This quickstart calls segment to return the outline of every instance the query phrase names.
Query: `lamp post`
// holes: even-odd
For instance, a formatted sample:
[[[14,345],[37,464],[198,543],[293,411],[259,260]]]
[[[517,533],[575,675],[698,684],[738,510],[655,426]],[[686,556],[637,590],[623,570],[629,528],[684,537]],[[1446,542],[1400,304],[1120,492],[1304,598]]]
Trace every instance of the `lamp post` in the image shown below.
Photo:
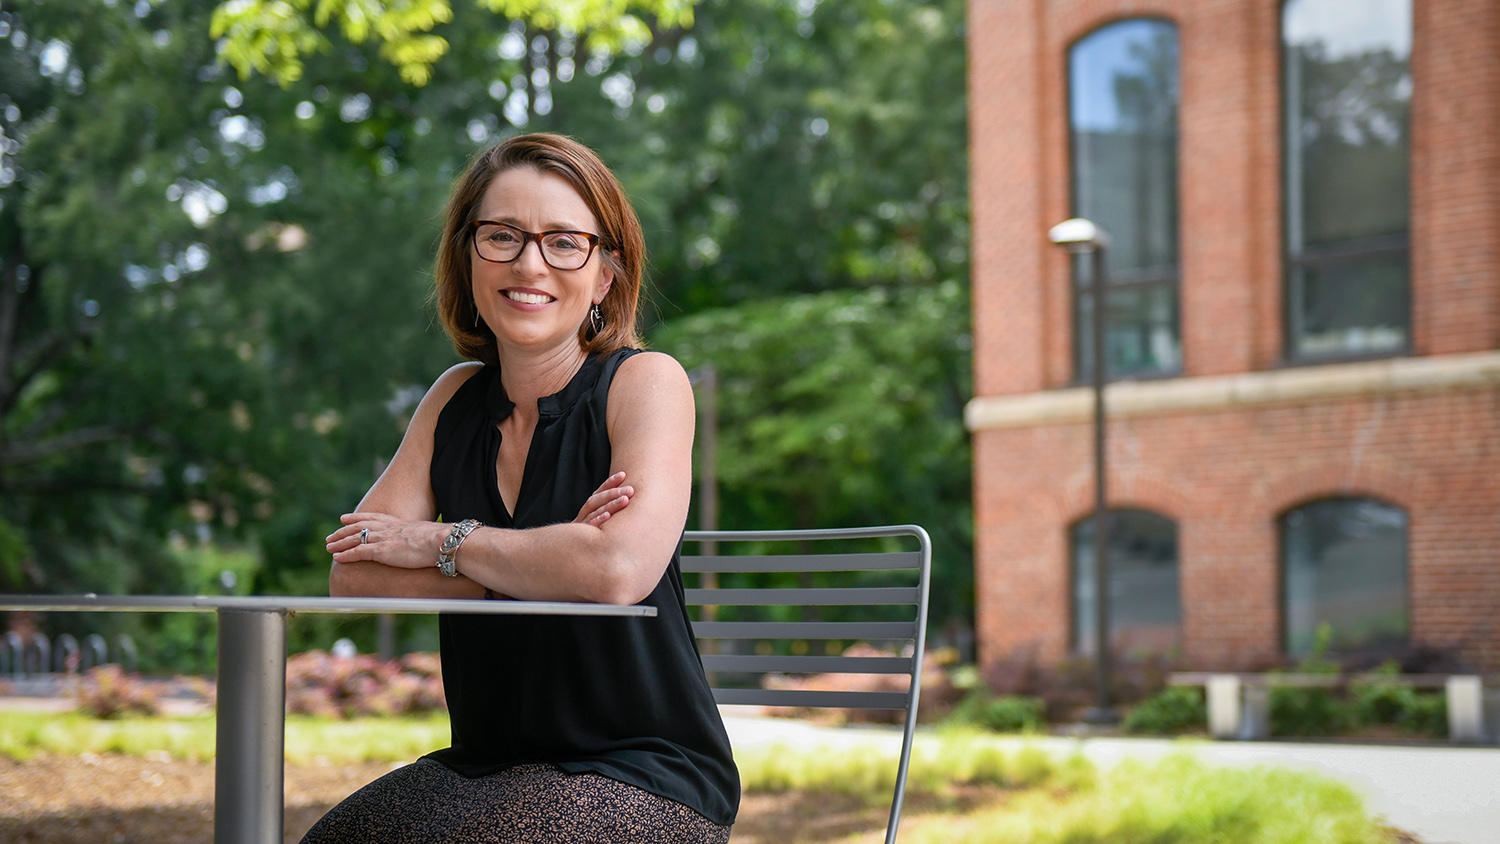
[[[1092,268],[1090,288],[1092,296],[1091,332],[1092,340],[1092,388],[1094,400],[1094,459],[1095,493],[1094,519],[1096,706],[1085,713],[1085,721],[1101,724],[1114,723],[1119,718],[1111,704],[1110,680],[1111,676],[1109,582],[1109,519],[1106,490],[1106,426],[1104,391],[1107,376],[1105,351],[1106,301],[1105,254],[1109,241],[1107,234],[1091,220],[1074,217],[1055,226],[1049,232],[1050,241],[1067,249],[1070,253],[1092,255]]]

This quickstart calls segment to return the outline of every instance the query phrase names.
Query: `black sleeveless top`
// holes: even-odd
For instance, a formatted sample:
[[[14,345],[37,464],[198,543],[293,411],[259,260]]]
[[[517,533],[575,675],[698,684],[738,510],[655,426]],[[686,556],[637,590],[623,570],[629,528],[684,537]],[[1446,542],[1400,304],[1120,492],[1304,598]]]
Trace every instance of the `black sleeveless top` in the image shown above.
[[[655,618],[611,618],[445,614],[439,616],[442,672],[451,721],[452,747],[428,755],[464,776],[483,776],[522,763],[549,763],[571,773],[592,771],[686,805],[718,825],[732,824],[738,808],[739,781],[725,730],[706,681],[684,603],[678,545],[663,576],[644,604],[658,608]],[[606,357],[591,356],[561,392],[539,399],[539,420],[529,448],[514,515],[508,513],[497,487],[496,462],[501,436],[496,426],[515,408],[502,389],[499,366],[485,366],[461,386],[439,413],[429,477],[440,517],[449,523],[472,517],[493,528],[531,528],[572,521],[589,495],[610,475],[611,449],[606,430],[606,400],[618,365],[640,350],[624,349]]]

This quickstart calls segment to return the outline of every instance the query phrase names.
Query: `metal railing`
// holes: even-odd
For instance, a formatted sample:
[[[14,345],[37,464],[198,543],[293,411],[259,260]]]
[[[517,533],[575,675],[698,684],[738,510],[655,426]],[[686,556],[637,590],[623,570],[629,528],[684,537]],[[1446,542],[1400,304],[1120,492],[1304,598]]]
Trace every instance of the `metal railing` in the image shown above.
[[[0,678],[7,678],[18,684],[46,680],[57,675],[67,675],[85,672],[93,668],[112,664],[132,673],[137,669],[139,652],[132,637],[124,633],[115,637],[116,644],[112,654],[105,636],[95,633],[86,635],[81,643],[73,634],[61,633],[54,640],[39,632],[26,637],[12,631],[4,634],[4,644],[0,648]]]

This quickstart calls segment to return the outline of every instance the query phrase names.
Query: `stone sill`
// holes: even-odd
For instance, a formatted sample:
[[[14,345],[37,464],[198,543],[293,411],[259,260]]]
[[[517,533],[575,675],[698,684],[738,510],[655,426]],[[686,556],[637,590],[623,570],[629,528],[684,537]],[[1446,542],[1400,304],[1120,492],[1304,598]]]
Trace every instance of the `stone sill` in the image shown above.
[[[1500,351],[1476,353],[1425,357],[1405,357],[1366,362],[1311,366],[1219,376],[1188,377],[1140,382],[1126,381],[1109,384],[1105,392],[1106,413],[1111,419],[1180,413],[1221,411],[1270,405],[1304,403],[1342,398],[1500,386]],[[1020,394],[972,398],[965,410],[965,426],[972,431],[1086,422],[1093,417],[1092,390],[1086,386]]]

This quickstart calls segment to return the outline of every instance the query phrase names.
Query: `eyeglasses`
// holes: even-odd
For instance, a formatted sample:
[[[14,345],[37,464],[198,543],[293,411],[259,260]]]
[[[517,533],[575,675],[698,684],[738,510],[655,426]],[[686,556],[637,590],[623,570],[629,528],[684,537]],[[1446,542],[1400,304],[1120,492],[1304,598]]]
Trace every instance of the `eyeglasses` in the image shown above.
[[[576,270],[586,265],[601,239],[599,235],[576,231],[549,231],[534,233],[503,223],[482,220],[470,222],[476,252],[484,260],[496,263],[510,263],[518,259],[528,244],[534,240],[538,242],[541,255],[546,264],[556,270]]]

